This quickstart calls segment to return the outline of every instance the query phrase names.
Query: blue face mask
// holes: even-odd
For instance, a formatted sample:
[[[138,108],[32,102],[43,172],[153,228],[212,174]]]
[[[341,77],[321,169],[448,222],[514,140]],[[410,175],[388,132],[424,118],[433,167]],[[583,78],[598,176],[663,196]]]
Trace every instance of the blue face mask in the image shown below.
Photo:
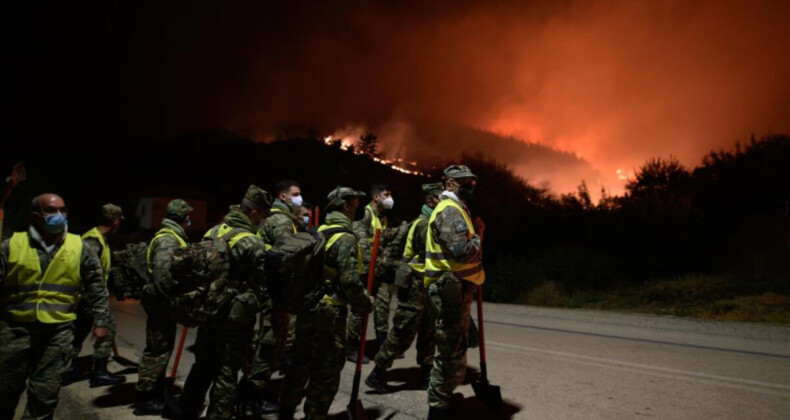
[[[310,220],[309,216],[304,216],[302,217],[303,221],[305,227],[309,226],[309,222]]]
[[[44,227],[46,231],[53,234],[57,234],[63,232],[68,224],[66,216],[59,212],[57,213],[44,216]]]

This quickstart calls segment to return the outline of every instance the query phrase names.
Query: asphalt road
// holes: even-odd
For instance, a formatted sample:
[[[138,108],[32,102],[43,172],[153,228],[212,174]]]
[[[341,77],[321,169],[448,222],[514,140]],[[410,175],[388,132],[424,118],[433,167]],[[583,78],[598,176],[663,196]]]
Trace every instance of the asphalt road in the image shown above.
[[[452,419],[641,419],[790,419],[790,326],[724,323],[666,317],[577,310],[553,309],[495,304],[486,304],[486,335],[488,340],[489,376],[492,383],[501,386],[505,406],[494,412],[478,402],[470,385],[460,386],[453,401]],[[126,384],[109,388],[89,388],[86,380],[62,388],[56,419],[132,419],[136,373],[130,373]],[[362,394],[362,399],[370,419],[425,419],[427,411],[426,393],[417,389],[419,374],[412,349],[390,371],[390,383],[399,391],[385,395]],[[136,302],[114,302],[113,308],[119,327],[118,346],[123,357],[136,363],[144,345],[144,313]],[[353,366],[348,362],[342,374],[340,390],[330,412],[337,419],[344,419],[353,377]],[[191,353],[184,351],[175,383],[183,383],[193,359]],[[478,351],[470,349],[468,379],[477,375]],[[134,368],[112,361],[111,370],[133,372]],[[194,341],[194,332],[190,330],[187,345]],[[89,357],[77,360],[87,368]],[[89,346],[86,342],[82,354],[89,355]],[[367,364],[363,376],[373,368]]]

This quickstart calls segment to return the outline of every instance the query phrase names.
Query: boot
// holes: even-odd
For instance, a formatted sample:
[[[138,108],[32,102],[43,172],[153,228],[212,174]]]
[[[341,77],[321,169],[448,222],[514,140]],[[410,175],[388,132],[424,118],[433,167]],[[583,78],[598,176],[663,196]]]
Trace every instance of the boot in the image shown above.
[[[89,383],[91,388],[110,385],[117,385],[126,381],[126,376],[114,375],[107,371],[108,358],[103,358],[99,359],[95,358],[93,360],[93,367]]]
[[[421,369],[421,376],[420,389],[423,390],[427,390],[429,387],[432,368],[432,364],[427,366],[422,366]]]
[[[280,407],[278,403],[270,401],[262,397],[258,403],[257,410],[259,414],[272,414],[280,412]]]
[[[82,374],[73,364],[63,375],[62,379],[61,386],[65,386],[78,381],[82,379]]]
[[[446,418],[446,408],[434,407],[429,407],[429,410],[427,419],[430,420],[445,420]]]
[[[278,420],[293,420],[296,408],[295,406],[291,406],[281,405],[279,411],[278,416]]]
[[[167,404],[161,396],[151,391],[137,391],[137,398],[136,407],[133,413],[138,416],[149,415],[161,415],[163,412]]]
[[[387,386],[386,381],[385,374],[386,376],[386,370],[380,367],[376,366],[370,374],[365,380],[365,384],[379,394],[384,394],[388,393],[389,389]]]
[[[347,353],[346,358],[348,362],[356,363],[358,357],[359,343],[355,343],[349,342],[347,345]],[[362,364],[369,364],[370,360],[367,356],[363,355]]]

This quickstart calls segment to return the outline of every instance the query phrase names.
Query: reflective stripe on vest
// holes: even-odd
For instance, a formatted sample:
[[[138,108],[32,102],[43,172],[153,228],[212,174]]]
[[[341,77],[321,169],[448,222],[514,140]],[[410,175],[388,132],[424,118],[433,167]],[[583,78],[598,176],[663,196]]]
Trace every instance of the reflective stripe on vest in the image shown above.
[[[37,251],[30,245],[28,232],[16,232],[12,237],[9,244],[9,256],[6,264],[7,274],[3,282],[2,303],[4,318],[19,322],[63,323],[73,321],[76,317],[75,308],[79,298],[81,280],[80,267],[83,245],[81,237],[74,234],[67,234],[63,243],[50,262],[45,273],[41,273],[41,264]]]
[[[215,226],[208,231],[203,235],[203,240],[208,239],[216,233],[218,237],[223,236],[232,230],[233,228],[226,224],[227,223],[222,223],[222,224]]]
[[[203,240],[209,240],[213,236],[221,238],[229,233],[235,229],[226,223],[223,223],[212,228],[203,235]],[[239,240],[245,237],[254,236],[260,237],[260,235],[256,235],[252,233],[248,232],[240,232],[235,235],[228,241],[229,247],[233,247]]]
[[[171,235],[177,239],[179,243],[180,248],[187,248],[187,243],[177,232],[172,229],[168,228],[161,228],[156,234],[149,244],[147,251],[146,257],[148,272],[152,274],[152,256],[153,246],[156,241],[160,238],[169,235]]]
[[[467,212],[456,202],[450,198],[444,198],[437,206],[430,217],[427,231],[425,263],[425,276],[424,283],[426,287],[440,278],[443,273],[450,271],[457,277],[463,280],[468,281],[477,285],[481,285],[485,280],[485,275],[481,261],[476,261],[468,263],[464,263],[449,259],[443,255],[441,246],[435,242],[433,232],[433,224],[437,216],[448,207],[454,207],[461,213],[467,226],[469,232],[468,237],[471,238],[475,235],[473,224]]]
[[[419,251],[415,252],[413,248],[414,234],[419,223],[426,219],[421,217],[413,221],[408,233],[407,239],[402,261],[411,267],[418,275],[422,276],[425,271],[425,262],[424,258]]]
[[[99,230],[95,227],[82,235],[82,239],[93,238],[99,241],[102,247],[102,251],[100,256],[101,260],[101,264],[104,276],[105,282],[109,279],[109,273],[111,266],[111,252],[108,246],[104,237]]]
[[[238,241],[243,238],[248,237],[255,237],[256,235],[250,232],[240,232],[232,237],[228,242],[229,248],[233,248]]]
[[[331,283],[339,277],[339,272],[337,268],[332,267],[325,263],[324,268],[324,282]],[[334,234],[329,238],[327,238],[324,248],[325,253],[338,241],[343,234],[353,234],[347,231],[339,232]],[[334,305],[345,305],[345,303],[333,296],[325,295],[323,299],[324,300]],[[363,269],[363,265],[361,251],[357,243],[357,252],[358,272],[362,273]],[[322,232],[329,229],[339,228],[343,228],[343,226],[337,225],[320,225],[317,232]]]
[[[371,204],[367,204],[366,208],[371,214],[371,224],[374,233],[377,228],[382,231],[388,227],[388,222],[386,218],[381,219],[378,217]],[[371,244],[374,240],[374,237],[369,237],[368,239]]]

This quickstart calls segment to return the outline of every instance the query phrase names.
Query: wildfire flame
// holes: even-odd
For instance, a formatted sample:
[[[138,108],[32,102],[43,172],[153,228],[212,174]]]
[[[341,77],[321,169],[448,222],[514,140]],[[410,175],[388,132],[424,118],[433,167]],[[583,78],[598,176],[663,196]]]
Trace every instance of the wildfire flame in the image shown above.
[[[390,168],[405,174],[421,176],[425,174],[417,169],[419,163],[415,161],[407,161],[401,158],[393,159],[382,158],[377,156],[369,156],[372,160],[383,165],[389,166]],[[340,148],[345,151],[348,151],[357,141],[358,137],[348,136],[349,135],[342,136],[331,135],[323,137],[323,140],[326,145],[333,145],[340,141]],[[353,149],[354,154],[360,155],[364,153],[361,149],[357,148]]]

